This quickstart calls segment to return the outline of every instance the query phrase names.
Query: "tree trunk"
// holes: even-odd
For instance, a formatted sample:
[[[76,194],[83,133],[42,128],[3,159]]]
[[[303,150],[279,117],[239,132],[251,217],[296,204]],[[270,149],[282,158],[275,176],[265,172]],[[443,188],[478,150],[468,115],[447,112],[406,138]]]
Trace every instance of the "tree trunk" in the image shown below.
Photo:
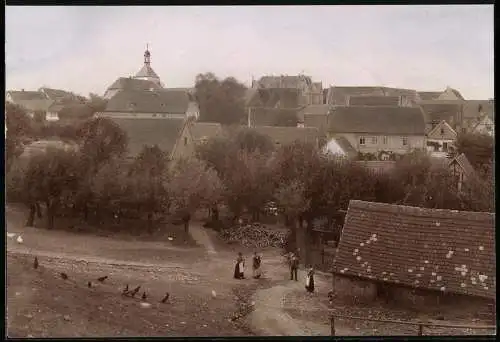
[[[47,229],[51,230],[52,229],[54,228],[55,210],[55,205],[54,201],[50,200],[46,202],[47,208]]]
[[[39,202],[35,202],[36,212],[39,219],[41,219],[43,217],[42,212],[40,205],[40,203]]]
[[[184,227],[184,229],[186,234],[189,234],[189,229],[190,215],[188,214],[183,217]]]
[[[150,235],[153,233],[153,214],[150,212],[148,212],[147,217],[148,227],[148,231]]]
[[[219,210],[217,206],[215,206],[211,208],[211,218],[213,222],[218,222],[219,220]]]
[[[31,227],[35,226],[34,225],[35,216],[36,210],[36,205],[33,203],[32,202],[29,206],[29,211],[28,220],[27,218],[26,226]]]

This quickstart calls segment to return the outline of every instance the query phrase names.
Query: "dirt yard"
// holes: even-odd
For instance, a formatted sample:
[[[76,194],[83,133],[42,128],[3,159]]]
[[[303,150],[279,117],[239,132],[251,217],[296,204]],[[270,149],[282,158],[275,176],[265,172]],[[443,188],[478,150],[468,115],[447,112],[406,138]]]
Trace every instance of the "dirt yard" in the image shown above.
[[[222,244],[215,232],[202,228],[200,224],[192,223],[191,234],[194,244],[184,245],[166,238],[155,241],[114,238],[73,233],[68,231],[24,227],[26,216],[23,208],[8,206],[6,210],[7,232],[16,236],[7,238],[7,333],[9,337],[83,337],[174,336],[329,335],[327,292],[331,289],[330,276],[319,272],[315,278],[317,291],[314,295],[306,295],[304,288],[304,273],[299,271],[299,282],[291,281],[279,249],[263,249],[263,279],[236,280],[232,278],[236,251],[242,251],[247,259],[247,273],[252,250]],[[346,336],[375,335],[416,335],[415,328],[339,320],[336,324],[337,334]],[[387,308],[347,306],[335,307],[335,312],[344,315],[410,320],[414,319],[416,314]],[[487,334],[492,332],[480,331],[461,331],[441,329],[428,334]],[[141,290],[135,298],[121,296],[125,284],[132,288],[141,285]],[[168,303],[159,303],[167,291],[170,295]],[[32,264],[36,255],[41,265],[35,270]],[[141,303],[142,291],[146,291],[146,308]],[[102,284],[96,279],[103,276],[109,276]],[[15,242],[18,234],[22,235],[23,243]],[[68,280],[61,279],[60,272],[68,274]]]

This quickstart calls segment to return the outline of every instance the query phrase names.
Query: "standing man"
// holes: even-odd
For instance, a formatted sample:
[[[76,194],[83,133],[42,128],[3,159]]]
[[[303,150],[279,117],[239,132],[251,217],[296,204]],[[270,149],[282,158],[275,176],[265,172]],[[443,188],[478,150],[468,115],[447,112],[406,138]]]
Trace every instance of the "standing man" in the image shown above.
[[[292,253],[290,265],[290,279],[293,280],[298,281],[297,277],[299,264],[299,259],[296,253]]]

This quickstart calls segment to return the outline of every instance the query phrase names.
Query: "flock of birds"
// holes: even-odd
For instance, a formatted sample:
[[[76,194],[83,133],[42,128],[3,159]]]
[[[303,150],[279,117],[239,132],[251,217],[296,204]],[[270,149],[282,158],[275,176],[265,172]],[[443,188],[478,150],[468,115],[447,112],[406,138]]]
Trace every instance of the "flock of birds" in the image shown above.
[[[129,285],[127,283],[122,291],[122,295],[128,297],[134,298],[139,292],[142,286],[140,285],[132,289],[129,289]],[[142,301],[140,305],[144,307],[148,307],[152,304],[146,303],[147,297],[148,297],[146,291],[143,291],[141,298]],[[160,301],[161,304],[167,303],[170,297],[170,293],[167,291],[165,295]],[[33,264],[34,269],[38,269],[40,265],[39,259],[35,256]],[[63,280],[68,280],[69,276],[64,272],[60,272],[59,275]],[[108,278],[108,276],[103,276],[96,279],[100,283],[104,283]],[[94,285],[91,280],[87,282],[87,287],[91,289]],[[214,290],[212,293],[213,297],[215,295]]]

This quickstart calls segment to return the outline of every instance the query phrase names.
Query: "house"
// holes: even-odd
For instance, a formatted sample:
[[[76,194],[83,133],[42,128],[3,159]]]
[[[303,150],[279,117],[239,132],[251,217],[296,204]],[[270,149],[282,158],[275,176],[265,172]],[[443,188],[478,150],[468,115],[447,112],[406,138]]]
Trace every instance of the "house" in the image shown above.
[[[184,119],[190,117],[199,118],[199,111],[197,103],[189,92],[182,90],[161,89],[152,91],[130,90],[123,90],[115,94],[108,102],[105,111],[96,114],[96,116],[117,117],[122,117],[155,118],[155,117]]]
[[[443,120],[433,128],[427,133],[427,151],[432,153],[435,152],[448,153],[453,152],[454,148],[454,144],[456,140],[457,136],[457,132],[444,120]]]
[[[175,118],[149,115],[145,116],[115,115],[110,118],[127,134],[128,140],[128,146],[127,157],[133,158],[139,155],[145,146],[151,147],[157,145],[170,159],[174,158],[175,145],[176,145],[187,121],[183,118]]]
[[[196,152],[196,146],[206,143],[209,139],[223,135],[223,131],[222,126],[218,123],[197,122],[193,120],[189,120],[183,127],[172,153],[172,159],[187,158],[194,156]]]
[[[486,134],[491,136],[494,137],[494,122],[492,118],[486,115],[485,115],[480,118],[478,118],[477,122],[471,124],[469,132],[473,133]]]
[[[279,76],[262,76],[258,81],[252,80],[252,88],[257,89],[294,89],[300,91],[300,105],[323,104],[323,90],[321,82],[313,82],[310,76],[300,74],[296,76],[283,75]]]
[[[376,86],[333,86],[324,91],[324,103],[326,104],[338,106],[345,106],[350,104],[355,106],[357,101],[367,101],[367,99],[358,99],[358,97],[372,97],[374,98],[369,100],[376,103],[379,105],[385,101],[389,101],[393,106],[396,101],[395,98],[397,98],[398,106],[412,106],[417,102],[418,98],[417,92],[415,90],[399,88],[395,88]],[[384,100],[379,98],[382,97],[392,97],[392,100]],[[353,103],[351,98],[356,98]]]
[[[456,305],[457,309],[464,306],[477,308],[478,312],[496,300],[496,256],[494,239],[495,235],[495,214],[482,212],[462,212],[454,210],[442,210],[351,200],[348,209],[333,266],[333,288],[339,297],[345,297],[359,301],[369,302],[380,296],[416,308]]]
[[[54,101],[50,99],[43,93],[39,91],[28,91],[23,90],[19,91],[6,91],[6,100],[22,107],[26,110],[27,115],[34,119],[36,114],[41,114],[43,117],[43,119],[47,119],[47,113],[50,107],[54,102]]]
[[[488,100],[468,100],[464,101],[463,106],[463,132],[467,132],[482,131],[488,134],[488,128],[491,120],[494,124],[494,99]],[[490,132],[494,133],[493,128]],[[479,122],[484,121],[481,123]]]
[[[317,128],[320,132],[326,132],[328,127],[327,123],[328,115],[331,105],[322,104],[320,105],[310,105],[303,108],[298,112],[298,120],[303,123],[304,127],[313,127]]]
[[[463,101],[458,101],[434,100],[432,101],[420,101],[419,105],[423,109],[425,115],[426,129],[429,131],[444,120],[451,128],[457,132],[461,132],[461,128],[463,127]]]
[[[454,157],[448,164],[448,168],[452,175],[455,179],[455,183],[458,191],[462,191],[464,188],[468,180],[470,180],[474,177],[476,177],[476,173],[472,165],[463,152],[461,154]]]
[[[414,150],[425,150],[425,127],[424,116],[420,107],[393,107],[347,106],[341,107],[339,106],[332,109],[328,117],[328,131],[329,139],[339,137],[344,137],[356,151],[364,154],[368,153],[377,156],[384,153],[399,154],[404,154]]]

